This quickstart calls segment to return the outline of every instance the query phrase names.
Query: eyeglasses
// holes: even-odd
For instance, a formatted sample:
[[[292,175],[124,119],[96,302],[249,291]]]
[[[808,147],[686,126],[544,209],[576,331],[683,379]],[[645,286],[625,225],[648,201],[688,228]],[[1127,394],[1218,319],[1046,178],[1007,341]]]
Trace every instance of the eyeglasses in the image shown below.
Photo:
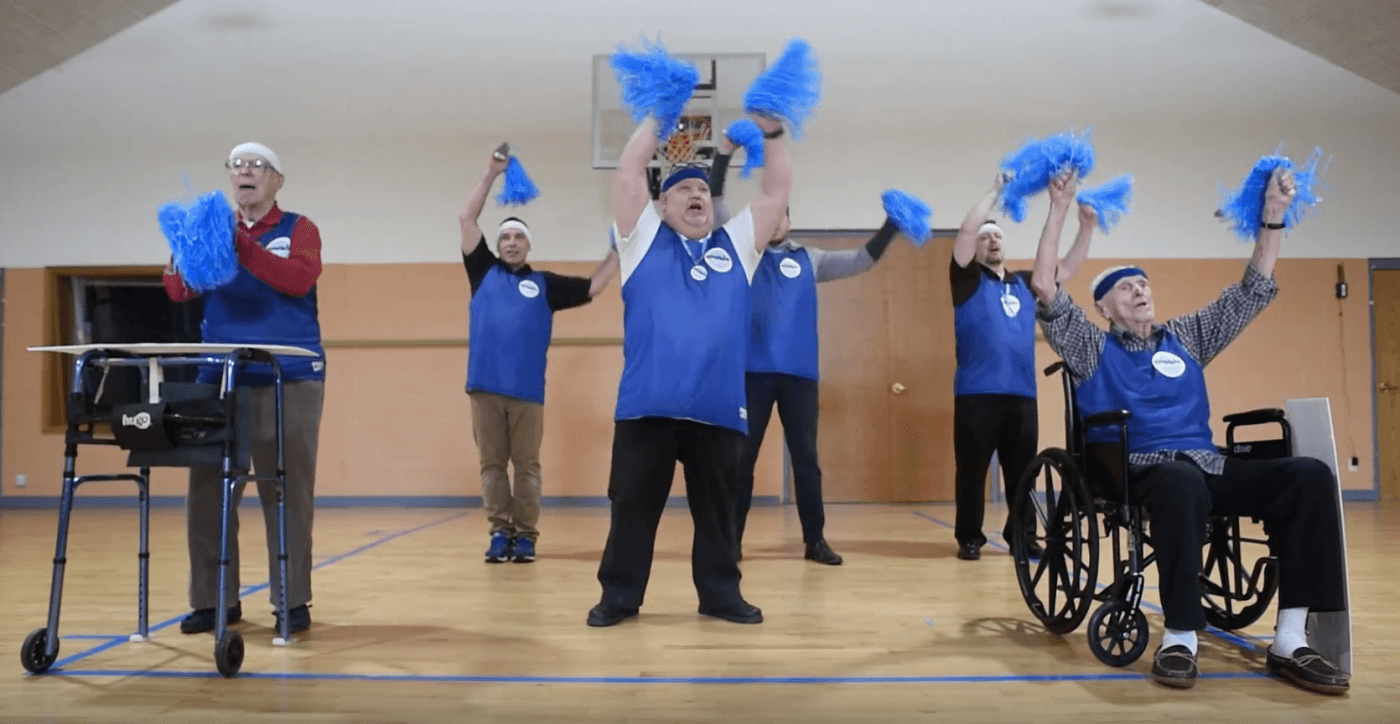
[[[256,172],[264,172],[272,169],[271,164],[264,159],[260,158],[249,159],[237,158],[225,162],[226,168],[232,171],[238,171],[246,168]]]

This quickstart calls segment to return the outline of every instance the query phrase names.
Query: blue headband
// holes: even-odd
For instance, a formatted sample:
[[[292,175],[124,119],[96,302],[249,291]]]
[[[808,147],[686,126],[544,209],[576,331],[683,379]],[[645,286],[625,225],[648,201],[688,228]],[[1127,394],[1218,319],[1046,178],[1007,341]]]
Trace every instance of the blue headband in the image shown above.
[[[1116,271],[1108,275],[1098,284],[1094,290],[1094,302],[1100,301],[1105,294],[1116,285],[1117,282],[1127,277],[1138,276],[1147,277],[1144,271],[1136,267],[1127,267]]]
[[[695,178],[706,182],[708,188],[708,173],[702,167],[696,166],[690,166],[676,171],[666,178],[661,187],[663,193],[679,182],[688,178]]]

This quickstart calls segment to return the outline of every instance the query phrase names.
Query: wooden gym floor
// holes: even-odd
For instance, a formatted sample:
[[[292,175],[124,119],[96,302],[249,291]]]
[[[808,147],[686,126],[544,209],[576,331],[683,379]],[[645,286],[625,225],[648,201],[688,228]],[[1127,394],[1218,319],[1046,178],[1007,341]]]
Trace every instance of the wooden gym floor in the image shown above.
[[[1273,610],[1242,636],[1202,635],[1202,680],[1193,691],[1166,690],[1146,678],[1161,626],[1154,587],[1145,601],[1154,638],[1147,654],[1126,669],[1111,669],[1092,658],[1082,628],[1062,638],[1044,633],[1021,600],[1010,558],[994,534],[978,563],[956,560],[951,506],[829,505],[827,537],[847,563],[833,569],[801,560],[800,531],[793,508],[754,510],[743,567],[745,596],[766,613],[763,625],[743,626],[699,617],[689,571],[690,520],[684,508],[671,508],[663,520],[648,598],[639,618],[610,629],[588,629],[583,620],[600,592],[594,575],[607,530],[606,509],[545,509],[538,563],[487,565],[482,560],[487,530],[479,509],[325,509],[316,518],[313,626],[290,648],[273,648],[261,527],[255,508],[243,508],[245,662],[240,677],[225,681],[214,670],[212,635],[181,636],[177,623],[186,610],[185,518],[177,508],[152,512],[151,642],[128,643],[136,621],[136,518],[134,509],[78,509],[73,522],[58,662],[50,675],[28,676],[18,662],[21,641],[45,621],[56,521],[54,512],[0,510],[0,663],[0,722],[326,722],[978,722],[1379,722],[1400,720],[1400,586],[1393,563],[1400,504],[1352,502],[1346,505],[1357,669],[1350,694],[1339,699],[1304,692],[1263,673],[1263,649],[1272,630]],[[987,530],[999,529],[1003,510],[989,505]]]

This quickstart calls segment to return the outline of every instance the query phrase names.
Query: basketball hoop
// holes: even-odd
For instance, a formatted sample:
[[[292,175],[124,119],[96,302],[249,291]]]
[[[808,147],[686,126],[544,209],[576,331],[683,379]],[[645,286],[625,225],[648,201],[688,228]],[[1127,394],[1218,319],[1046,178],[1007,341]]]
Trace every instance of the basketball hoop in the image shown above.
[[[711,120],[707,115],[690,115],[681,117],[677,128],[664,145],[657,150],[657,154],[673,166],[687,164],[694,160],[696,153],[703,142],[710,140]]]

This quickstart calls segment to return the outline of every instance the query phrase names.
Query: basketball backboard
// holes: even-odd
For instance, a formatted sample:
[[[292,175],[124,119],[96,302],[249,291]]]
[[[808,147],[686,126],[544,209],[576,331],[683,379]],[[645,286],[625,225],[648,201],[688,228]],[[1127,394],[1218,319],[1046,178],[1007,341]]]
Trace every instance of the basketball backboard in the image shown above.
[[[676,57],[692,61],[700,72],[700,82],[685,109],[675,143],[658,150],[650,165],[656,173],[674,162],[667,154],[688,156],[683,147],[694,136],[694,162],[707,165],[717,145],[716,140],[728,125],[744,116],[743,97],[752,83],[766,67],[766,55],[762,53],[730,53],[726,54],[672,54]],[[611,67],[609,55],[594,55],[593,60],[593,166],[596,170],[617,168],[620,155],[635,128],[632,118],[621,102],[621,92]]]

